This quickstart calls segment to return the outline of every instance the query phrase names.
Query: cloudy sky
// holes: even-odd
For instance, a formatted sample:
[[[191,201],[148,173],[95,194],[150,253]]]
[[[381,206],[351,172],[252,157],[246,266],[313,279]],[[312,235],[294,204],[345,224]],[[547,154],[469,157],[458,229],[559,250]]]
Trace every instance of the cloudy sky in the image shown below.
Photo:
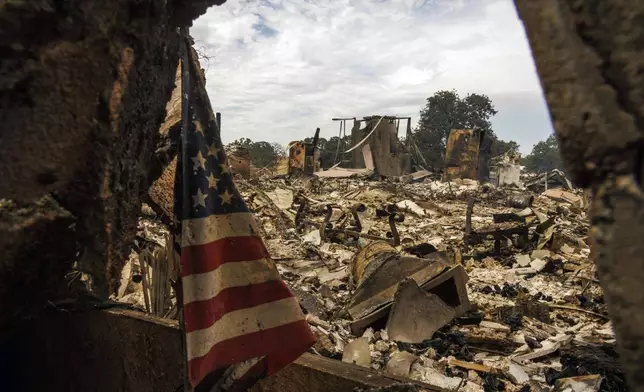
[[[440,89],[456,89],[463,97],[468,93],[488,94],[499,113],[492,118],[494,130],[500,138],[520,142],[522,152],[529,153],[534,143],[546,138],[553,130],[524,31],[511,0],[229,0],[223,6],[210,8],[190,29],[197,49],[208,57],[201,60],[206,73],[208,91],[215,110],[222,112],[222,137],[226,143],[242,137],[285,144],[313,135],[316,127],[321,127],[323,137],[337,136],[339,124],[330,121],[332,117],[359,117],[378,114],[412,116],[413,125],[417,124],[419,111],[429,96]]]

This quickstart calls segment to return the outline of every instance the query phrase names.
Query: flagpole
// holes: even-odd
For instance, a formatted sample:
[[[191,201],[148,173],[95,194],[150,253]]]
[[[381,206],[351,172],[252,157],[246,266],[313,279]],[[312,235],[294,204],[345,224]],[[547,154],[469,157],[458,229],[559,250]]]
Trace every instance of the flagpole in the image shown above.
[[[190,174],[188,163],[188,135],[190,123],[189,113],[190,99],[190,68],[188,54],[189,49],[188,42],[188,27],[180,27],[181,53],[181,66],[182,76],[181,80],[182,104],[181,150],[182,174],[182,220],[187,218],[190,214],[190,199],[188,179]],[[183,304],[180,304],[181,308],[179,324],[180,324],[182,344],[182,366],[184,381],[184,392],[193,392],[193,389],[189,381],[185,321],[183,310],[184,310]],[[179,285],[182,291],[183,285]]]

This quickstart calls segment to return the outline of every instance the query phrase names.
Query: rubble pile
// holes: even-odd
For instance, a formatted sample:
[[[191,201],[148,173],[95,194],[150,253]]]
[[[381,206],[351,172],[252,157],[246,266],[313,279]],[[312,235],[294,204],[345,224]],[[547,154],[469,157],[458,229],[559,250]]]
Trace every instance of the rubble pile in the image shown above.
[[[235,179],[240,192],[261,223],[263,237],[282,277],[295,293],[318,340],[312,353],[453,390],[480,391],[529,391],[614,391],[626,389],[615,351],[615,338],[590,256],[588,237],[587,196],[573,188],[552,188],[535,192],[511,186],[503,188],[468,180],[441,182],[425,177],[409,182],[360,177],[326,178],[311,176],[272,178],[268,175],[247,180],[239,176]],[[140,225],[139,235],[160,238],[166,233],[159,219],[146,217]]]

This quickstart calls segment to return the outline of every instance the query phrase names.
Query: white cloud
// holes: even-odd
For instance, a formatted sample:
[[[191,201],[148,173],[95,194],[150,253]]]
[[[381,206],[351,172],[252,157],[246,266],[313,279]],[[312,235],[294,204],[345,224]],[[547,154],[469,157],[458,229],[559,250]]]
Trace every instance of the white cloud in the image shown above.
[[[207,71],[207,86],[214,108],[222,113],[222,135],[225,143],[241,137],[285,143],[312,135],[316,127],[321,127],[324,138],[336,135],[338,126],[331,121],[332,117],[358,117],[376,114],[412,116],[415,123],[427,97],[441,89],[456,89],[460,94],[481,93],[490,96],[500,113],[492,119],[496,133],[502,138],[516,140],[527,153],[535,143],[553,132],[522,25],[510,0],[331,0],[324,2],[309,0],[229,0],[223,6],[213,7],[195,23],[191,31],[196,43],[211,58],[202,62]]]

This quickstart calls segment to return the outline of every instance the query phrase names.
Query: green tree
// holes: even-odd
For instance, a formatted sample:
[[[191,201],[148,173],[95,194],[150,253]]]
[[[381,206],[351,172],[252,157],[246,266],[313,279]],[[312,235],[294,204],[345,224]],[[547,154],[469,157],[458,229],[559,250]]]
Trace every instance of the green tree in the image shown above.
[[[271,143],[271,145],[275,154],[277,159],[288,156],[285,146],[282,145],[278,143],[274,142],[275,143]]]
[[[522,163],[528,171],[539,173],[549,171],[553,169],[563,169],[563,163],[560,155],[557,141],[554,134],[549,136],[546,140],[536,143],[533,147],[531,153],[523,158]]]
[[[497,139],[491,127],[490,118],[497,113],[489,97],[481,94],[468,94],[465,98],[461,98],[456,91],[441,90],[427,99],[425,107],[421,110],[419,123],[414,135],[416,141],[421,152],[429,164],[435,167],[442,167],[447,140],[452,129],[478,129],[483,130],[494,139]]]
[[[517,153],[520,147],[518,143],[514,141],[505,141],[498,139],[494,136],[495,139],[492,146],[492,157],[507,153],[508,152],[512,152]]]
[[[271,143],[264,141],[253,142],[253,141],[247,138],[241,138],[230,143],[230,144],[236,147],[239,147],[247,149],[253,166],[261,168],[275,164],[280,157],[285,155],[284,148],[277,143]]]
[[[230,145],[247,149],[250,149],[253,143],[252,139],[246,138],[240,138],[230,143]]]
[[[249,154],[253,165],[259,168],[269,166],[275,164],[279,158],[277,153],[271,143],[263,141],[259,141],[252,144],[249,150]]]

